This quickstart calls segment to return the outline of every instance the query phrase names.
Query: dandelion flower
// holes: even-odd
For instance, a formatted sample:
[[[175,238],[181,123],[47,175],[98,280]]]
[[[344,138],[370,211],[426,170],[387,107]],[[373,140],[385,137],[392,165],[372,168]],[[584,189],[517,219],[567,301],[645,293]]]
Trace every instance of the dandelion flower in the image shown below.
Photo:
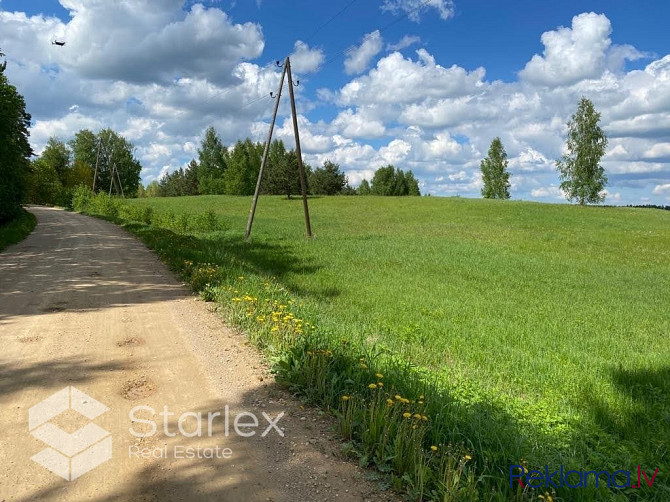
[[[417,413],[413,415],[414,418],[418,420],[420,420],[421,419],[421,415]]]
[[[377,388],[377,384],[373,383],[370,383],[368,386],[369,389],[373,389],[373,390]]]
[[[399,395],[396,395],[394,396],[396,400],[401,401],[402,401],[403,398]]]
[[[429,448],[434,452],[436,452],[438,450],[437,446],[433,445]]]
[[[383,374],[379,373],[375,373],[377,374],[375,375],[378,379],[382,379],[383,378]]]
[[[342,401],[348,401],[350,398],[350,396],[346,395],[344,395],[341,397]]]
[[[471,460],[473,458],[469,455],[465,455],[464,459],[467,461]]]
[[[389,398],[386,402],[389,407],[393,406],[394,402],[393,400]]]
[[[424,395],[420,395],[419,398],[419,400],[423,400],[424,399]]]
[[[403,412],[403,417],[407,419],[411,418],[411,413],[407,412],[406,412],[404,414]]]
[[[377,382],[377,386],[379,387],[383,387],[383,382]]]
[[[361,363],[360,366],[363,369],[367,369],[368,367],[365,363]]]

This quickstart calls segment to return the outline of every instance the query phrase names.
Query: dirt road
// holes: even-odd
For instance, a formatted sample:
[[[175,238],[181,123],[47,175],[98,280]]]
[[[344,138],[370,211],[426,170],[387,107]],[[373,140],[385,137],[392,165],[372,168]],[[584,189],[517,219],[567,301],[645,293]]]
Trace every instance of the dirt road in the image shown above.
[[[330,437],[328,420],[313,410],[305,410],[273,382],[259,357],[242,336],[229,332],[206,304],[192,298],[148,249],[120,228],[104,221],[55,209],[31,207],[39,225],[26,240],[0,254],[0,460],[0,501],[132,501],[264,501],[389,500],[355,466],[338,458],[339,444]],[[112,457],[89,471],[91,465],[106,459],[108,450]]]

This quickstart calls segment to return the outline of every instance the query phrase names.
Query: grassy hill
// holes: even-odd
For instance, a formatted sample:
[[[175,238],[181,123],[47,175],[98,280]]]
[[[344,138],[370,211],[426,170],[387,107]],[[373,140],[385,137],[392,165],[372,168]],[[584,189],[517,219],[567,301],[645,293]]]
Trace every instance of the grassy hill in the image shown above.
[[[197,197],[141,199],[128,201],[133,207],[150,207],[155,211],[191,214],[212,210],[228,225],[228,230],[193,235],[181,244],[148,235],[139,225],[133,228],[174,265],[179,260],[216,265],[224,303],[244,294],[261,297],[271,277],[300,308],[300,315],[332,341],[345,340],[358,350],[368,350],[371,358],[407,366],[442,393],[428,408],[442,418],[440,436],[461,442],[474,458],[482,485],[499,491],[509,484],[509,465],[517,464],[554,469],[562,464],[582,469],[636,470],[638,464],[659,472],[653,487],[637,490],[559,490],[559,495],[570,500],[611,499],[670,500],[668,446],[670,442],[670,212],[644,209],[585,207],[518,202],[426,197],[416,198],[337,197],[309,199],[315,239],[305,240],[301,201],[262,196],[250,246],[242,240],[251,198],[201,195]],[[502,499],[536,497],[540,491],[510,489]],[[241,326],[250,326],[241,313]]]

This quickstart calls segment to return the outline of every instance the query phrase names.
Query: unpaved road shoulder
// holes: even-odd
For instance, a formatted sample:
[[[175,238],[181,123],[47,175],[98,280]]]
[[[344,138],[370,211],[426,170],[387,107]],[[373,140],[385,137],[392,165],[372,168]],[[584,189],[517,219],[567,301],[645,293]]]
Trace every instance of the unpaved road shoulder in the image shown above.
[[[352,464],[336,458],[339,445],[328,432],[328,419],[311,410],[305,410],[270,378],[259,355],[245,343],[245,338],[226,329],[207,305],[191,297],[149,250],[122,229],[107,222],[57,209],[33,207],[39,225],[26,240],[0,254],[0,457],[5,463],[0,475],[0,500],[113,501],[263,501],[390,500],[391,494],[378,492],[375,484],[364,480],[364,474]],[[111,434],[112,458],[70,482],[30,459],[47,448],[48,441],[59,447],[70,473],[76,472],[79,452],[86,452],[88,436],[69,435],[91,423]],[[59,391],[66,390],[73,403],[79,390],[109,408],[91,420],[70,408],[29,431],[29,409]],[[234,418],[244,411],[255,414],[259,427],[238,428],[245,433],[256,431],[252,437],[240,437],[234,430]],[[277,423],[285,437],[272,428],[264,438],[261,434],[282,411],[284,415]],[[150,433],[149,419],[156,423],[156,433],[140,439],[129,432]],[[132,423],[129,411],[143,405],[134,417],[145,421]],[[215,453],[218,446],[220,458],[202,458]],[[238,423],[254,422],[247,414]],[[221,455],[225,448],[231,449],[229,459]],[[54,438],[54,426],[65,434]],[[208,416],[214,416],[208,436]]]

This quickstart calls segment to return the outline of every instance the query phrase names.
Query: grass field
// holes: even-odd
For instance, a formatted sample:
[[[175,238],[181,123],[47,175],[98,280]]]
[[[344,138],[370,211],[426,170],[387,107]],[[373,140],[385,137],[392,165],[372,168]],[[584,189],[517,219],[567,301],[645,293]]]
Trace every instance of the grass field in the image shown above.
[[[558,490],[558,499],[573,500],[607,499],[670,500],[670,266],[670,212],[644,209],[609,208],[427,197],[415,198],[338,197],[309,199],[315,239],[305,240],[301,201],[264,196],[260,201],[250,246],[242,239],[251,199],[219,196],[137,199],[131,205],[179,215],[213,210],[227,225],[229,230],[194,234],[177,250],[175,240],[153,240],[167,262],[191,261],[219,266],[223,303],[235,295],[263,295],[263,284],[272,276],[300,306],[300,315],[331,341],[345,340],[386,362],[407,363],[408,371],[440,391],[429,409],[442,418],[430,437],[462,443],[473,456],[481,487],[478,498],[509,486],[509,465],[522,463],[531,467],[623,470],[660,469],[652,489]],[[510,489],[501,499],[537,497],[540,491]]]

